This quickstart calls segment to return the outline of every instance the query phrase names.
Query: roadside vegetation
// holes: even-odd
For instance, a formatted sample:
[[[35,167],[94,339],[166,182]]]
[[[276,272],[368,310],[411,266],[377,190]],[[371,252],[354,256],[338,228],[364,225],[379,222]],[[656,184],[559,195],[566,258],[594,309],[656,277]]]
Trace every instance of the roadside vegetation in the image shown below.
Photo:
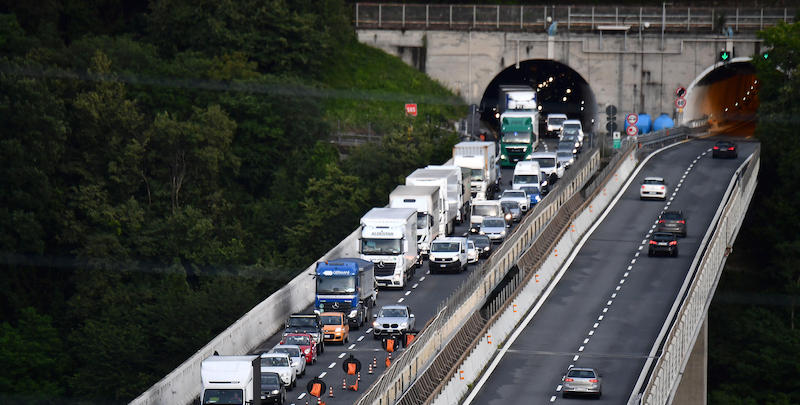
[[[43,3],[3,2],[0,6],[0,133],[0,267],[0,403],[122,403],[133,399],[357,227],[359,217],[372,206],[385,204],[389,191],[417,166],[446,161],[457,138],[450,123],[467,112],[459,98],[397,59],[356,42],[350,22],[351,10],[342,0],[287,1],[281,0],[156,0],[140,2],[101,2],[103,7],[70,0]],[[353,149],[344,160],[328,139],[342,125],[359,132],[375,121],[383,141]],[[418,102],[420,116],[411,119],[403,114],[405,102]]]

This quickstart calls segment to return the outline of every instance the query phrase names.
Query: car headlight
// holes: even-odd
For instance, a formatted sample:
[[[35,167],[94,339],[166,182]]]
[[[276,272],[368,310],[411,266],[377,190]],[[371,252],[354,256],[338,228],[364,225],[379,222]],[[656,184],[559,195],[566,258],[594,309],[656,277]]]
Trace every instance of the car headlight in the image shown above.
[[[506,155],[505,154],[501,154],[500,157],[502,159],[506,159]]]
[[[357,315],[357,310],[354,309],[353,311],[352,309],[348,315],[348,317],[353,318]]]
[[[546,180],[542,182],[542,186],[547,186],[548,184],[548,183]]]
[[[534,196],[534,200],[538,202],[539,201],[541,200],[541,196],[537,194],[537,195]]]
[[[378,321],[374,321],[373,323],[373,327],[376,328],[378,328],[380,324]]]
[[[399,324],[399,329],[404,329],[408,327],[408,322],[403,322]]]
[[[482,249],[485,251],[489,251],[490,249],[490,247],[488,246],[486,246]]]
[[[511,213],[507,213],[505,216],[505,220],[508,221],[510,221],[512,219],[512,215]]]
[[[505,236],[506,235],[506,231],[504,230],[500,232],[500,234],[501,236]]]
[[[280,391],[276,389],[276,390],[271,391],[271,394],[273,395],[277,395],[281,392]]]
[[[481,235],[485,235],[485,232],[484,231],[480,231],[479,234]]]
[[[342,331],[342,328],[340,327],[338,327],[333,330],[337,333]]]

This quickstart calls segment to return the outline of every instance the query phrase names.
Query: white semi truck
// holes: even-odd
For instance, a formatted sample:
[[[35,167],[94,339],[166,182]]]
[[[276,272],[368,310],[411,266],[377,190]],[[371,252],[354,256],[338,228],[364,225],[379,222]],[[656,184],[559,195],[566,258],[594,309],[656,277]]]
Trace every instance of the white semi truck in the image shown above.
[[[450,184],[455,184],[456,180],[455,175],[448,171],[428,169],[421,168],[416,170],[406,177],[406,185],[413,186],[435,186],[439,188],[441,201],[443,201],[442,208],[442,215],[439,224],[439,235],[449,235],[453,232],[458,213],[457,205],[458,203],[455,199],[455,190],[449,191]]]
[[[233,356],[222,356],[214,355],[203,360],[201,364],[201,379],[202,383],[201,404],[261,405],[261,364],[259,355]]]
[[[442,200],[440,194],[438,186],[417,186],[399,185],[390,193],[389,200],[389,208],[412,208],[416,210],[417,214],[417,243],[419,251],[421,255],[428,255],[431,241],[435,239],[440,233],[440,226],[444,213],[444,205],[446,205],[446,201]]]
[[[361,235],[359,239],[359,248],[360,258],[375,263],[375,280],[379,286],[404,288],[407,281],[413,277],[414,271],[420,260],[417,247],[417,211],[412,208],[373,208],[361,218]]]
[[[471,194],[474,199],[491,199],[496,191],[499,190],[499,183],[501,175],[499,164],[499,158],[496,147],[495,142],[481,142],[469,141],[456,144],[453,149],[453,161],[456,166],[471,169]]]

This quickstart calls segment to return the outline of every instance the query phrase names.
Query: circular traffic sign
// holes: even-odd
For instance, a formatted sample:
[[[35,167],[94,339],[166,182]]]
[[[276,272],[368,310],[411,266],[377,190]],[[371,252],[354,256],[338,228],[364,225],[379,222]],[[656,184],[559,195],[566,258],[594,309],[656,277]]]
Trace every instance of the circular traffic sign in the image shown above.
[[[631,126],[635,125],[638,121],[638,115],[633,113],[626,115],[626,120],[630,126]]]
[[[608,105],[605,111],[606,111],[606,114],[610,116],[616,115],[617,110],[616,106],[612,105]]]
[[[676,97],[684,97],[686,94],[686,88],[682,86],[681,86],[677,88],[675,93]]]
[[[629,136],[634,136],[638,134],[638,129],[636,126],[632,125],[627,127],[626,132]]]
[[[687,102],[685,98],[683,97],[678,97],[675,101],[675,106],[678,108],[683,108],[686,106]]]

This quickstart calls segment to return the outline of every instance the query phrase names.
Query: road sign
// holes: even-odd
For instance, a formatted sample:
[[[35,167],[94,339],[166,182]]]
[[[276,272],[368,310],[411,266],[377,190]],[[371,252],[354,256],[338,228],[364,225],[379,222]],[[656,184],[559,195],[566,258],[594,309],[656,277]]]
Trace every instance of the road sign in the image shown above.
[[[605,111],[606,111],[606,114],[610,116],[616,115],[617,110],[616,106],[612,105],[608,105]]]
[[[617,123],[614,121],[607,121],[606,126],[607,131],[612,132],[617,130]]]
[[[685,98],[683,97],[678,97],[675,101],[675,106],[680,109],[685,108],[687,102]]]
[[[636,114],[631,113],[626,116],[626,120],[630,126],[635,126],[638,121],[638,115]]]
[[[638,133],[638,129],[636,126],[632,125],[631,125],[626,129],[626,133],[630,136],[636,136]]]
[[[614,131],[612,137],[613,135],[613,148],[615,149],[619,149],[621,146],[621,139],[620,135],[621,135],[619,131]]]
[[[407,115],[416,116],[417,116],[417,104],[415,103],[408,103],[410,104],[405,104],[405,110]]]
[[[676,97],[684,97],[686,94],[686,88],[682,86],[681,86],[677,88],[675,93]]]

